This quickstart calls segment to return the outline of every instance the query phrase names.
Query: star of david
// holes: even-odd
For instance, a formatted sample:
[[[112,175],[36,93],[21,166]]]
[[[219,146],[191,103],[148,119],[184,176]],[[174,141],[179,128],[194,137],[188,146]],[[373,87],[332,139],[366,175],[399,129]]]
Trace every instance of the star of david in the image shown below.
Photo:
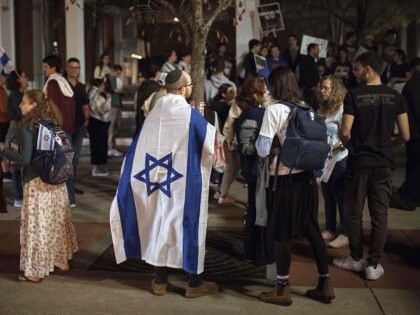
[[[172,183],[184,176],[177,172],[172,166],[172,152],[160,159],[157,159],[150,155],[146,153],[145,164],[145,169],[141,171],[133,177],[146,184],[148,196],[157,190],[160,190],[171,199],[171,194],[170,187],[171,183]],[[167,169],[167,173],[166,180],[160,182],[155,182],[151,181],[150,176],[151,171],[159,166]]]
[[[49,141],[50,137],[49,135],[44,135],[43,140],[45,141]]]

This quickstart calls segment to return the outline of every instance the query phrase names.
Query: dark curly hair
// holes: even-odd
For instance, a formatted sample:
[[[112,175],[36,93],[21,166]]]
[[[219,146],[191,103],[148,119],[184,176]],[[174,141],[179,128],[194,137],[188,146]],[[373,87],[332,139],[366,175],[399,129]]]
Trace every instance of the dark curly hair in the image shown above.
[[[9,75],[6,80],[6,88],[10,91],[18,91],[21,87],[21,83],[20,85],[19,79],[23,72],[20,70],[13,70]]]

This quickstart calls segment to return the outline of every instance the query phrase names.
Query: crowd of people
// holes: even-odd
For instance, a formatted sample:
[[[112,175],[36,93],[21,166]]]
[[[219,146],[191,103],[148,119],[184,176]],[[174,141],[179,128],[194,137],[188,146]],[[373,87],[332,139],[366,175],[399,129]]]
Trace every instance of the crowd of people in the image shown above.
[[[319,283],[316,289],[308,292],[308,296],[327,302],[335,297],[329,280],[328,261],[325,247],[339,248],[350,246],[351,256],[333,260],[334,266],[357,271],[364,271],[367,280],[376,280],[385,273],[380,261],[386,239],[388,206],[404,210],[414,210],[420,203],[415,191],[418,192],[419,158],[418,152],[419,94],[413,90],[420,75],[420,58],[414,58],[408,65],[404,51],[397,46],[397,32],[391,30],[386,33],[384,42],[378,48],[372,36],[366,36],[360,47],[356,47],[356,33],[348,32],[342,45],[328,44],[327,58],[319,58],[319,45],[311,42],[307,48],[307,54],[301,54],[297,36],[289,35],[289,45],[282,54],[279,43],[254,39],[249,41],[249,52],[243,59],[243,72],[235,81],[232,76],[231,60],[224,55],[223,44],[217,44],[217,52],[208,54],[206,62],[206,79],[204,83],[205,116],[225,138],[223,147],[226,165],[221,176],[212,176],[212,181],[217,187],[214,197],[221,204],[236,201],[229,193],[229,187],[240,174],[245,181],[248,192],[248,203],[245,218],[244,258],[259,265],[276,261],[278,274],[275,290],[261,295],[263,301],[287,305],[291,303],[288,281],[290,262],[290,241],[297,236],[307,236],[314,253],[319,271]],[[329,144],[331,151],[323,169],[307,171],[288,167],[281,162],[276,166],[278,151],[282,152],[291,108],[306,105],[324,120]],[[406,143],[407,170],[405,182],[400,188],[392,187],[392,173],[394,169],[393,146]],[[367,198],[372,225],[370,249],[366,262],[363,258],[361,226],[363,208]],[[318,223],[318,181],[325,203],[325,227],[321,230]],[[175,51],[160,71],[174,70],[176,66]],[[257,65],[255,55],[266,58],[266,67],[262,69]],[[169,70],[168,63],[174,66]],[[212,173],[221,172],[219,168]]]
[[[226,43],[218,43],[216,54],[209,54],[206,63],[206,76],[204,83],[205,121],[186,105],[194,83],[191,79],[191,52],[184,50],[178,55],[172,48],[165,53],[165,63],[161,66],[151,65],[146,77],[138,88],[136,99],[136,143],[145,139],[146,130],[163,123],[166,106],[177,106],[191,116],[184,117],[192,130],[188,137],[204,140],[207,132],[214,132],[224,138],[222,154],[225,165],[212,171],[211,180],[215,187],[214,197],[220,205],[236,201],[229,193],[230,186],[241,175],[248,190],[248,204],[245,216],[244,259],[256,264],[276,263],[277,277],[274,290],[260,294],[261,301],[287,306],[292,303],[289,280],[291,260],[291,241],[300,235],[307,238],[314,254],[319,276],[317,288],[305,292],[308,297],[329,304],[335,297],[331,283],[326,247],[341,248],[349,245],[350,257],[333,259],[333,264],[340,268],[364,272],[367,280],[377,280],[385,273],[380,261],[386,240],[388,211],[389,205],[405,210],[414,210],[420,203],[418,196],[420,172],[420,98],[418,86],[420,78],[420,58],[414,58],[408,66],[405,52],[396,45],[396,31],[388,31],[380,52],[369,35],[364,39],[362,51],[356,45],[355,34],[350,32],[340,47],[330,43],[327,50],[327,58],[319,59],[319,47],[315,42],[307,45],[307,54],[300,54],[297,35],[288,36],[288,46],[282,53],[280,43],[249,40],[249,52],[243,59],[243,72],[233,79],[233,62],[226,55]],[[2,162],[1,173],[11,173],[16,207],[22,207],[21,226],[21,279],[37,283],[55,269],[69,270],[68,262],[78,247],[70,209],[76,206],[76,193],[84,193],[76,188],[74,178],[61,185],[52,185],[42,182],[33,160],[40,120],[52,121],[70,135],[76,154],[75,167],[81,151],[83,138],[87,133],[90,139],[92,176],[107,176],[107,156],[123,156],[116,148],[116,136],[121,126],[123,86],[121,76],[123,68],[119,65],[111,65],[110,55],[102,54],[89,89],[79,81],[80,63],[77,58],[68,58],[63,72],[61,59],[55,55],[44,57],[43,64],[46,82],[42,91],[28,91],[28,79],[24,71],[15,70],[6,78],[0,76],[0,142]],[[179,267],[188,272],[187,297],[197,297],[217,292],[217,285],[200,279],[200,267],[190,268],[190,255],[181,263],[177,262],[184,254],[178,255],[179,248],[190,249],[175,229],[169,229],[171,236],[158,252],[147,252],[155,263],[156,278],[152,282],[152,291],[157,295],[165,295],[170,271],[164,267]],[[393,146],[406,143],[407,163],[405,183],[396,190],[391,186],[394,167]],[[324,134],[327,155],[323,156],[320,149],[304,152],[306,138],[300,136],[296,129],[317,128]],[[127,211],[139,211],[132,200],[130,181],[124,181],[132,175],[127,160],[132,162],[135,150],[131,147],[125,162],[119,189],[124,189]],[[362,216],[366,198],[372,223],[370,247],[367,260],[363,259],[362,236]],[[188,146],[172,147],[170,162],[154,161],[144,167],[154,167],[158,163],[169,171],[166,186],[182,177],[169,164],[179,165],[178,151]],[[200,151],[195,143],[185,156],[205,170],[214,153],[209,149]],[[197,182],[200,190],[179,195],[174,187],[174,197],[184,196],[191,205],[202,198],[200,194],[208,188],[209,174],[203,174]],[[147,196],[160,191],[166,195],[158,198],[171,198],[171,193],[147,178],[138,177],[147,187]],[[325,227],[321,229],[318,222],[318,184],[325,202]],[[322,160],[322,167],[303,166],[287,162],[297,154],[311,166],[311,160]],[[190,219],[207,216],[207,206],[200,206]],[[183,211],[168,218],[151,214],[149,220],[174,220],[175,215],[187,216]],[[256,55],[266,58],[266,66],[260,69],[256,61]],[[166,141],[163,126],[156,134],[156,141]],[[159,211],[172,207],[173,203],[161,202]],[[123,206],[120,197],[113,205]],[[138,258],[144,257],[142,245]],[[200,264],[204,264],[204,256],[199,256]],[[152,213],[157,211],[146,202]],[[4,197],[0,204],[4,208]]]

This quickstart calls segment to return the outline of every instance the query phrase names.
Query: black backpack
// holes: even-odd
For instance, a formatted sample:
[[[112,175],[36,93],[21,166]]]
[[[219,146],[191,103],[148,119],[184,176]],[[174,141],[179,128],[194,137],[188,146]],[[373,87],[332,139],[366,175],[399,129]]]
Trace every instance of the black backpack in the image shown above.
[[[323,169],[326,160],[331,150],[331,148],[327,141],[327,129],[325,121],[310,107],[289,103],[284,104],[292,108],[288,118],[288,125],[286,129],[286,134],[280,157],[281,162],[288,167],[294,169],[298,169],[307,171]]]
[[[51,150],[39,150],[35,149],[34,154],[33,162],[39,174],[42,181],[48,184],[57,185],[65,182],[68,180],[73,178],[74,174],[74,165],[75,151],[69,136],[62,128],[50,122],[43,121],[39,123],[50,131],[54,139],[53,145]]]

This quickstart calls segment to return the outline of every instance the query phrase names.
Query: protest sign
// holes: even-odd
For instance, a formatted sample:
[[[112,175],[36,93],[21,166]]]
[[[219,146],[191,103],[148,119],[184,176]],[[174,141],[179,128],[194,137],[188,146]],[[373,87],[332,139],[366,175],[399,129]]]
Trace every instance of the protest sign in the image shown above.
[[[261,29],[263,33],[275,31],[280,31],[285,29],[281,11],[279,2],[273,3],[258,6],[258,12]]]
[[[301,43],[301,48],[300,53],[304,55],[307,55],[307,46],[312,43],[314,43],[318,45],[320,50],[319,54],[319,58],[326,58],[327,54],[327,50],[328,40],[320,38],[310,36],[306,35],[303,35]]]

